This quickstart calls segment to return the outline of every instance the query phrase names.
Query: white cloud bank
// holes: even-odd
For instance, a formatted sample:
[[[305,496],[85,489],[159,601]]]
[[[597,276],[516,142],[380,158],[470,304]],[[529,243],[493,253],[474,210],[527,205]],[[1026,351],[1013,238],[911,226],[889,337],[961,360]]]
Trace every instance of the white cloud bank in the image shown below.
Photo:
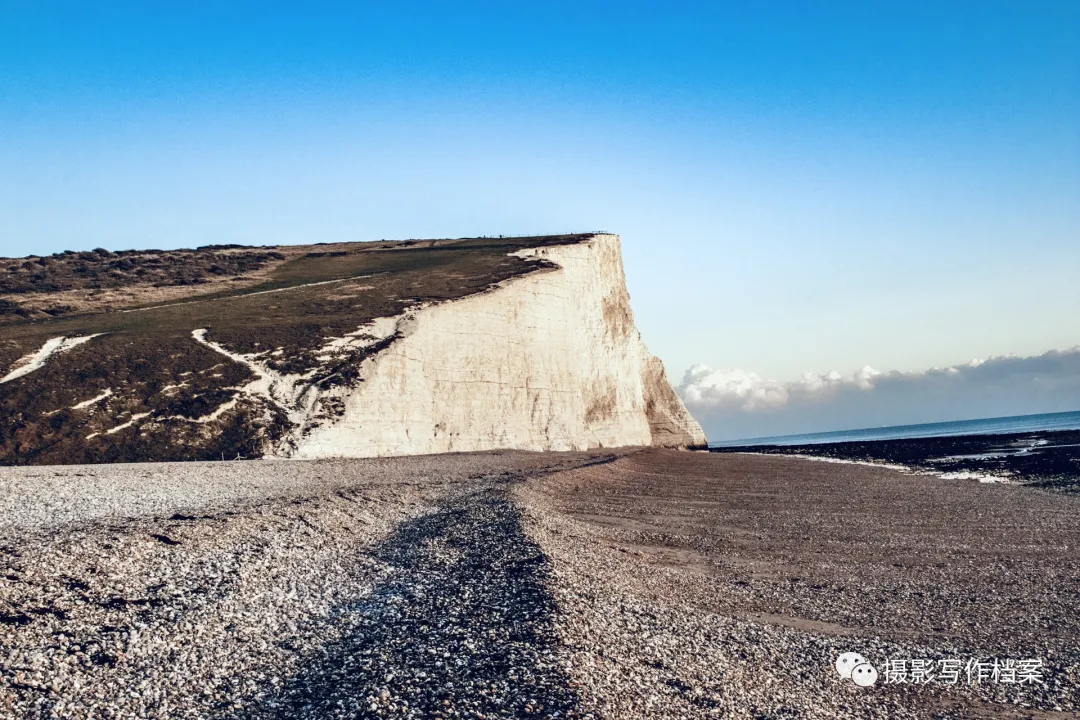
[[[764,378],[742,369],[716,369],[697,364],[688,370],[677,390],[712,440],[773,435],[1035,413],[1080,410],[1080,346],[1029,357],[997,356],[960,365],[917,372],[881,372],[868,366],[846,376],[837,372],[804,374],[799,380],[783,382]]]
[[[867,391],[873,388],[873,379],[881,373],[867,365],[849,377],[834,371],[824,374],[805,372],[800,380],[792,382],[783,382],[763,379],[755,373],[738,369],[718,370],[699,364],[691,367],[686,373],[678,390],[689,407],[702,408],[735,406],[747,411],[752,411],[783,406],[793,398],[823,397],[843,386],[852,386]]]

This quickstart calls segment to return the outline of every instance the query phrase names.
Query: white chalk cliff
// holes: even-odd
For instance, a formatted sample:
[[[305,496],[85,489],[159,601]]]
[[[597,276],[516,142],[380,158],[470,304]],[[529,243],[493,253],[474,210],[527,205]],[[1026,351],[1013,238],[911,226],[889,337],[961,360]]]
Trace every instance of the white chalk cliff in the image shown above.
[[[298,430],[273,452],[294,457],[363,457],[496,449],[567,450],[637,445],[704,446],[705,435],[671,388],[660,360],[649,354],[633,323],[617,235],[601,234],[580,243],[527,249],[518,255],[555,264],[512,279],[485,293],[415,309],[400,317],[381,320],[377,336],[398,335],[393,343],[362,361],[359,383],[307,398]]]

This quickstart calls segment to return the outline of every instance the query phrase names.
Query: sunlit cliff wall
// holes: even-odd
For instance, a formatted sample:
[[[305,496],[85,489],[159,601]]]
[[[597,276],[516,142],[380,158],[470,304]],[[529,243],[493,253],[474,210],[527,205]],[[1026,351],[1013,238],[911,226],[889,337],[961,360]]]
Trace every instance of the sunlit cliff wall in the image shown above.
[[[300,421],[298,432],[278,448],[277,454],[300,457],[399,455],[495,449],[566,450],[634,445],[699,446],[705,443],[703,432],[672,390],[660,361],[649,354],[635,327],[626,288],[618,236],[604,234],[576,244],[526,249],[518,254],[554,263],[480,294],[412,310],[379,332],[399,336],[383,350],[363,360],[356,385],[329,391],[310,402],[304,412],[317,422]]]

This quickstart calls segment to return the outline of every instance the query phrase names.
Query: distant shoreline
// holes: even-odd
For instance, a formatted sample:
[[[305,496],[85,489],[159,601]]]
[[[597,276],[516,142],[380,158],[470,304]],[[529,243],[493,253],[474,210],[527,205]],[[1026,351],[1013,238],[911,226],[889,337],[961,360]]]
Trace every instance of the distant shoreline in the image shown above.
[[[874,427],[807,433],[741,438],[709,443],[710,447],[723,448],[727,447],[759,445],[773,445],[784,446],[866,441],[944,437],[971,435],[998,435],[1040,431],[1080,430],[1080,410],[1071,411],[913,424]]]
[[[899,465],[917,472],[937,474],[948,479],[967,479],[998,480],[1068,492],[1080,492],[1080,429],[921,437],[797,444],[751,444],[710,447],[710,452],[721,453],[748,452],[762,454],[800,455],[814,458]]]

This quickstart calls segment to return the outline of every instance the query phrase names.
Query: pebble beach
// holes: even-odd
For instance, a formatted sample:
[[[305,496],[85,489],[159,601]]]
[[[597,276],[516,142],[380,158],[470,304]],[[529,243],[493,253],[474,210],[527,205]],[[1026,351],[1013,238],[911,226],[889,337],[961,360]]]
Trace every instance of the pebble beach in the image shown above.
[[[257,461],[9,468],[0,471],[0,718],[400,718],[1074,717],[1080,707],[1079,625],[1072,610],[1080,583],[1078,497],[1035,490],[905,475],[887,469],[811,462],[793,458],[632,449],[583,453],[498,452],[369,460]],[[844,651],[859,651],[879,667],[895,658],[1039,658],[1040,682],[887,682],[864,688],[838,676],[832,663]]]

